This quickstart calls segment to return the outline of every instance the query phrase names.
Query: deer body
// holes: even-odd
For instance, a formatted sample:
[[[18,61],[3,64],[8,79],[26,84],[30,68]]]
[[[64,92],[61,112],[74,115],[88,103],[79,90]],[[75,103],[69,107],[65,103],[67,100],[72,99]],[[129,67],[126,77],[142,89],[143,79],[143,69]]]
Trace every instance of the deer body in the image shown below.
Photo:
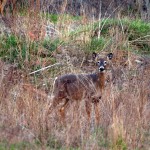
[[[98,71],[92,74],[69,74],[61,76],[55,79],[54,84],[54,89],[52,97],[52,102],[50,108],[54,108],[59,104],[65,100],[65,101],[60,110],[61,115],[64,119],[64,115],[65,109],[69,101],[80,101],[84,99],[85,101],[85,105],[86,111],[88,115],[88,118],[90,118],[91,109],[91,105],[93,102],[96,107],[95,108],[95,112],[97,121],[98,123],[98,118],[99,114],[98,113],[98,109],[97,105],[99,101],[100,97],[101,98],[105,83],[105,77],[106,63],[105,59],[99,59],[98,63],[97,61],[98,67]]]
[[[79,100],[83,99],[87,97],[87,95],[92,96],[90,97],[97,95],[95,94],[100,94],[102,90],[104,87],[104,73],[95,73],[91,74],[78,74],[80,75],[70,74],[59,77],[55,80],[54,87],[54,91],[53,96],[56,102],[60,100],[61,101],[62,99],[66,99]]]

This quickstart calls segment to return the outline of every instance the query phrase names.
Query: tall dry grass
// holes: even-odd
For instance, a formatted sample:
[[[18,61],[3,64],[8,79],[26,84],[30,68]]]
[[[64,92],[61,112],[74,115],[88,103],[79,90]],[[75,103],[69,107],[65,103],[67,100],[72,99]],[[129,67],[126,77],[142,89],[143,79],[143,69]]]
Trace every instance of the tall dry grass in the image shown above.
[[[143,57],[130,51],[129,45],[133,43],[128,42],[128,33],[121,32],[117,26],[109,28],[109,35],[113,37],[113,41],[109,43],[105,43],[102,52],[109,51],[114,52],[113,67],[112,72],[108,72],[105,90],[99,103],[100,118],[100,122],[98,126],[95,125],[95,121],[94,106],[92,106],[92,116],[90,122],[87,121],[84,100],[80,102],[70,102],[66,112],[66,125],[62,122],[57,108],[54,109],[51,114],[45,116],[45,112],[47,111],[51,93],[53,89],[53,81],[56,76],[70,72],[73,73],[90,72],[96,69],[94,66],[90,66],[85,60],[89,58],[84,50],[85,47],[83,45],[88,43],[92,35],[93,29],[86,26],[89,21],[91,21],[90,27],[94,25],[95,21],[87,20],[86,16],[83,16],[84,20],[72,20],[68,15],[63,15],[58,18],[58,21],[55,26],[59,34],[57,35],[62,42],[56,49],[53,54],[59,62],[61,62],[65,65],[50,70],[50,72],[46,71],[43,72],[39,75],[30,76],[31,68],[31,62],[35,65],[39,64],[44,67],[50,60],[45,60],[41,61],[40,54],[44,51],[40,45],[36,56],[32,52],[33,57],[32,61],[25,60],[25,66],[26,70],[21,70],[17,69],[11,64],[0,62],[0,132],[0,148],[7,149],[11,149],[14,145],[12,144],[16,143],[15,147],[27,149],[92,149],[96,150],[103,149],[112,149],[116,150],[121,149],[149,149],[150,137],[149,133],[150,129],[149,123],[150,119],[149,109],[150,103],[150,68],[149,70],[150,62],[149,58]],[[13,26],[14,33],[18,34],[19,29],[23,29],[25,38],[30,44],[31,41],[38,42],[43,39],[42,27],[49,22],[40,16],[29,17],[28,15],[24,17],[18,16],[16,22],[16,26]],[[76,33],[70,34],[72,30],[77,29],[79,25],[83,25],[83,30],[80,30]],[[136,63],[135,60],[143,60],[139,63]],[[45,117],[48,121],[45,123]],[[62,11],[66,10],[62,7]],[[62,44],[65,40],[66,44]],[[122,50],[125,46],[126,50]]]
[[[44,119],[44,115],[50,100],[45,92],[37,88],[30,83],[29,82],[27,77],[22,77],[17,69],[16,71],[13,67],[1,62],[1,90],[0,92],[1,96],[0,101],[1,113],[1,117],[0,121],[1,127],[0,137],[1,141],[7,140],[9,144],[22,142],[23,141],[28,141],[30,142],[39,141],[39,147],[35,143],[34,148],[40,147],[59,149],[62,148],[66,149],[66,148],[93,149],[148,149],[149,145],[149,93],[150,89],[149,82],[149,64],[141,65],[133,64],[134,60],[129,56],[129,60],[132,64],[131,68],[118,65],[115,68],[115,63],[117,64],[120,62],[114,62],[114,68],[115,78],[114,83],[108,82],[99,104],[100,116],[100,124],[96,128],[95,121],[94,107],[92,107],[92,115],[90,123],[88,122],[84,106],[84,100],[78,103],[71,101],[66,113],[66,124],[64,125],[61,120],[57,107],[50,115],[46,116],[48,120],[47,125]]]

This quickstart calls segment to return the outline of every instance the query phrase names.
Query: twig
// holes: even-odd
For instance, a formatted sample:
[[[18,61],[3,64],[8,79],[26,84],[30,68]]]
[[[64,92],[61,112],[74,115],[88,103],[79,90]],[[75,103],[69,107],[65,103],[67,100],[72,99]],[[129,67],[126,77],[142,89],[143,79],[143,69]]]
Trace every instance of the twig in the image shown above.
[[[40,69],[32,72],[28,74],[30,75],[44,70],[52,67],[62,65],[60,63],[56,63],[52,65],[50,65],[48,66]]]

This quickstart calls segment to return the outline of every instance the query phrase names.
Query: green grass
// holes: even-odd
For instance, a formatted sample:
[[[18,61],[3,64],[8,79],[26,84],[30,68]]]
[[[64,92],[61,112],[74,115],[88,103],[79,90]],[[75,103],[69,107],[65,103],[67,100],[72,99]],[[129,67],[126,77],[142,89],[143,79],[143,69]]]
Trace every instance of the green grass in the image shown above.
[[[113,45],[115,39],[114,36],[116,36],[117,32],[123,36],[125,36],[126,37],[124,42],[129,43],[129,44],[122,43],[122,46],[121,45],[117,45],[121,48],[122,47],[124,51],[125,50],[129,50],[135,51],[135,50],[141,53],[150,53],[150,24],[140,20],[131,20],[126,18],[122,19],[113,19],[107,18],[109,19],[103,19],[93,24],[91,24],[91,22],[88,24],[80,26],[77,27],[76,30],[70,32],[68,36],[70,37],[70,40],[74,41],[79,38],[78,37],[86,35],[89,35],[90,39],[90,41],[83,46],[85,50],[89,52],[98,51],[104,50],[106,47],[106,50],[109,45]],[[100,33],[100,37],[97,36],[99,35],[92,35],[92,31],[94,33],[95,31]],[[116,31],[116,34],[114,31],[114,35],[109,32],[112,30]]]
[[[41,13],[42,17],[47,18],[45,19],[49,20],[55,24],[57,23],[58,19],[58,15],[56,14],[42,13],[42,15]]]
[[[143,21],[139,20],[133,20],[135,21],[131,21],[129,24],[129,31],[130,29],[132,33],[133,31],[135,38],[135,39],[139,37],[144,37],[142,36],[150,35],[150,23],[147,23]]]
[[[126,36],[126,42],[129,42],[130,44],[131,45],[126,45],[126,48],[123,45],[124,49],[132,49],[134,52],[135,46],[137,51],[141,53],[150,53],[150,24],[140,20],[136,20],[122,19],[121,20],[115,19],[104,19],[100,22],[98,22],[94,24],[94,30],[99,30],[101,38],[99,40],[98,37],[93,37],[92,36],[91,43],[92,48],[97,46],[96,50],[97,49],[103,49],[101,48],[105,45],[103,44],[97,45],[98,41],[102,39],[105,39],[104,42],[109,41],[109,40],[113,42],[112,40],[113,38],[111,34],[110,36],[109,30],[113,29],[113,28],[118,30],[123,36]],[[97,38],[97,40],[95,39]]]
[[[62,143],[53,137],[52,136],[50,137],[49,138],[47,142],[47,147],[51,149],[60,150],[62,147]]]
[[[115,144],[114,142],[114,145],[112,147],[113,150],[119,150],[117,149],[122,150],[127,150],[127,146],[124,140],[121,136],[119,136],[116,142]]]
[[[100,149],[103,148],[104,148],[108,149],[110,146],[110,144],[108,139],[105,135],[105,131],[104,128],[100,127],[98,128],[94,131],[93,138],[97,140],[98,145]]]
[[[43,47],[49,51],[50,53],[56,50],[58,46],[62,43],[64,43],[58,39],[60,38],[58,38],[53,40],[47,39],[45,39],[42,43]]]
[[[51,62],[55,63],[55,59],[51,57],[51,53],[56,49],[61,42],[60,43],[59,39],[53,40],[46,40],[38,42],[32,41],[34,42],[29,41],[24,38],[20,38],[20,37],[13,35],[9,35],[11,36],[4,36],[0,38],[0,58],[11,63],[17,63],[20,68],[24,68],[26,64],[30,64],[31,61],[38,59],[39,60],[44,58],[42,57],[47,57],[47,60],[51,61]],[[38,52],[41,48],[44,49],[43,52],[44,50],[43,54],[38,55],[40,54]],[[38,66],[33,66],[36,68],[38,68]]]
[[[94,52],[98,52],[102,50],[105,46],[105,44],[106,44],[108,40],[106,38],[102,37],[98,38],[92,38],[90,43],[88,43],[86,50],[87,51]]]
[[[107,34],[108,36],[108,30],[111,28],[115,27],[119,27],[121,31],[122,30],[125,30],[122,32],[129,32],[127,33],[133,32],[133,33],[136,38],[142,36],[150,35],[150,23],[147,23],[141,20],[132,20],[128,19],[124,18],[126,19],[102,19],[101,21],[94,24],[94,29],[96,29],[100,26],[102,36],[103,35]]]
[[[26,60],[26,62],[29,62],[30,60],[30,51],[36,51],[37,47],[36,45],[35,47],[35,44],[27,42],[26,39],[18,37],[14,35],[9,35],[11,36],[7,36],[1,37],[0,46],[1,44],[0,51],[0,58],[2,58],[2,59],[11,63],[16,63],[19,65],[17,66],[23,67]]]
[[[71,42],[80,50],[81,49],[85,50],[88,54],[94,51],[100,52],[99,51],[106,49],[115,43],[113,36],[110,34],[110,30],[113,28],[118,30],[123,36],[127,36],[124,42],[123,40],[122,45],[116,45],[119,49],[128,50],[129,50],[146,54],[150,54],[150,23],[147,23],[140,20],[131,20],[124,18],[126,19],[103,19],[99,22],[92,24],[91,23],[77,26],[76,30],[68,32],[67,34],[68,38],[67,41],[65,41],[59,37],[55,39],[46,39],[42,41],[34,42],[29,41],[25,38],[19,37],[12,34],[12,35],[8,36],[4,36],[0,38],[0,56],[2,59],[11,63],[17,63],[20,67],[24,67],[25,66],[25,62],[28,63],[36,59],[40,60],[40,57],[51,57],[52,52],[54,52],[61,44],[61,46],[66,45]],[[86,37],[90,39],[89,40],[88,42],[84,42],[80,44],[76,45],[75,40],[81,37]],[[49,14],[49,16],[52,20],[52,22],[57,22],[58,20],[58,16],[54,14]],[[68,18],[73,20],[80,19],[82,18],[78,17],[75,17],[68,15],[64,15],[63,21],[64,20]],[[92,36],[92,32],[93,32],[98,29],[99,29],[100,35],[100,37],[96,36]],[[38,55],[38,50],[42,48],[45,52],[45,55],[41,56]],[[56,62],[54,58],[52,58],[52,62]],[[34,68],[39,68],[39,66],[34,66]],[[63,35],[63,31],[59,31],[62,32]],[[118,35],[113,35],[116,36]]]
[[[10,144],[6,141],[2,141],[1,143],[0,141],[0,150],[25,150],[29,149],[27,150],[33,149],[37,149],[37,145],[34,143],[26,142],[24,141],[12,144]]]
[[[42,16],[46,18],[48,20],[49,20],[55,24],[58,23],[59,19],[59,17],[61,17],[61,21],[64,22],[68,20],[75,21],[81,20],[83,18],[79,16],[74,16],[67,14],[60,15],[56,14],[43,13]]]
[[[19,57],[23,58],[24,60],[25,58],[25,43],[20,44],[19,40],[13,35],[9,35],[11,36],[7,36],[1,39],[1,46],[0,53],[0,57],[5,58],[3,59],[10,61],[8,62],[14,63],[17,59],[21,59]],[[19,55],[20,54],[22,55]]]

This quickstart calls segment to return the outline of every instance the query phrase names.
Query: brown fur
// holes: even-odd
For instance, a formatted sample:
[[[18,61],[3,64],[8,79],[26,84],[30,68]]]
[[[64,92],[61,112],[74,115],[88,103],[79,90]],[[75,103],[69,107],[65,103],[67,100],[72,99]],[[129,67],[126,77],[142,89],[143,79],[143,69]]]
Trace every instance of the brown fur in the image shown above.
[[[105,81],[105,77],[104,73],[101,73],[101,76],[99,76],[99,80],[101,92],[104,88]]]
[[[76,101],[80,100],[85,99],[86,103],[86,111],[88,115],[88,119],[90,119],[91,109],[91,103],[92,101],[95,105],[96,108],[98,106],[96,106],[99,101],[99,98],[101,98],[102,90],[104,87],[104,73],[96,73],[94,74],[80,74],[78,75],[70,74],[62,76],[56,79],[54,87],[53,98],[52,107],[55,108],[58,104],[62,102],[62,99],[65,99],[65,102],[61,108],[60,111],[62,118],[64,118],[65,109],[70,99],[71,100],[76,100]],[[96,119],[99,116],[96,112],[97,116]]]
[[[69,74],[61,76],[57,78],[56,79],[54,83],[54,89],[52,99],[52,103],[50,106],[49,113],[50,113],[52,108],[54,108],[63,101],[63,98],[65,101],[60,110],[60,112],[63,119],[65,115],[64,115],[66,107],[69,101],[80,101],[83,99],[85,100],[85,104],[86,110],[88,117],[88,119],[90,119],[91,109],[91,103],[94,103],[97,123],[99,122],[99,117],[98,104],[100,98],[101,98],[105,83],[105,70],[107,67],[105,59],[99,59],[98,65],[99,69],[100,69],[100,67],[104,68],[104,70],[100,70],[99,71],[92,74],[77,74],[79,75],[73,74]]]

